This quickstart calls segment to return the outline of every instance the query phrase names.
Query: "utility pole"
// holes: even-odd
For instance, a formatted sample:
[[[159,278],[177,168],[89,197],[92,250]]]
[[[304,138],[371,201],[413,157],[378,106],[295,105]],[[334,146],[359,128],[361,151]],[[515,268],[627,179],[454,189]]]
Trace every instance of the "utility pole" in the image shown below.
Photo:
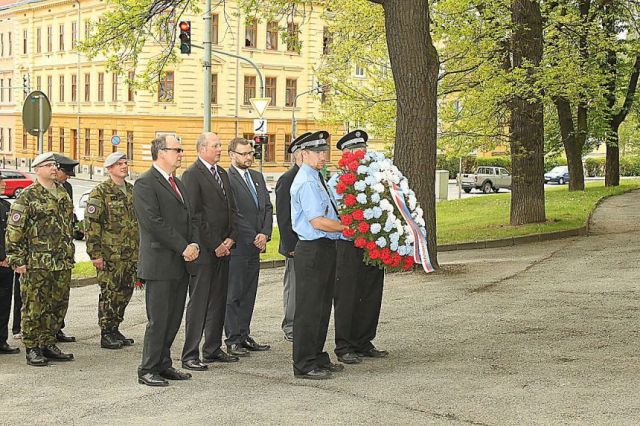
[[[206,0],[204,22],[205,24],[204,35],[204,110],[203,114],[204,120],[204,132],[211,132],[211,84],[212,80],[211,69],[211,55],[212,51],[211,28],[211,0]]]

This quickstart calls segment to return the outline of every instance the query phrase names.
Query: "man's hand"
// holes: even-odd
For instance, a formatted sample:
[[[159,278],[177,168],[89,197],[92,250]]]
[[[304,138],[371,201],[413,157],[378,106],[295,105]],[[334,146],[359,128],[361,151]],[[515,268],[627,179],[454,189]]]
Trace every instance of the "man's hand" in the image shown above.
[[[294,257],[295,253],[296,252],[292,251],[288,253],[290,257]]]
[[[235,241],[229,238],[226,238],[223,243],[230,251],[231,249],[235,243]]]
[[[261,252],[265,251],[268,237],[264,234],[260,233],[256,235],[256,236],[253,243]]]
[[[194,261],[198,257],[199,253],[199,248],[195,243],[194,245],[193,243],[188,245],[182,254],[183,258],[188,262]]]
[[[8,268],[9,266],[9,265],[6,259],[1,261],[0,262],[0,267],[3,267]]]
[[[230,251],[226,244],[223,242],[216,248],[214,252],[216,256],[218,258],[230,255]]]
[[[24,265],[14,268],[14,272],[19,273],[21,274],[26,273],[27,269],[26,265]]]
[[[97,270],[103,270],[105,266],[105,264],[103,258],[97,258],[99,259],[92,260],[92,262],[94,266]]]

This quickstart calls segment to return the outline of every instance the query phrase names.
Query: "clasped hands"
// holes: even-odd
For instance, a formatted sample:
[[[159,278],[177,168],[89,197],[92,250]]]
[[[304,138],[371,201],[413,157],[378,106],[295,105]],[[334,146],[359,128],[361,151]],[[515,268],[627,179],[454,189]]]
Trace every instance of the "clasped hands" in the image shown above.
[[[189,262],[193,261],[198,258],[199,252],[199,246],[195,243],[190,243],[183,252],[182,255],[185,260],[185,261]]]
[[[214,253],[217,258],[224,257],[230,255],[230,250],[234,243],[233,239],[227,238],[214,250]]]
[[[264,234],[260,233],[256,235],[256,236],[253,243],[262,253],[266,250],[266,246],[268,237]]]

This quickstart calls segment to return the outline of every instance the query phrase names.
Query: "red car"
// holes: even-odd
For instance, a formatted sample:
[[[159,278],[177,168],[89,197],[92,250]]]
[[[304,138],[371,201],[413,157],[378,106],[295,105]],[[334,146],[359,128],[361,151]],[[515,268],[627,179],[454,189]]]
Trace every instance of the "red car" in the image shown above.
[[[15,170],[0,169],[0,174],[6,183],[6,186],[2,195],[15,198],[19,195],[22,190],[34,182],[33,178],[28,174],[24,172]]]

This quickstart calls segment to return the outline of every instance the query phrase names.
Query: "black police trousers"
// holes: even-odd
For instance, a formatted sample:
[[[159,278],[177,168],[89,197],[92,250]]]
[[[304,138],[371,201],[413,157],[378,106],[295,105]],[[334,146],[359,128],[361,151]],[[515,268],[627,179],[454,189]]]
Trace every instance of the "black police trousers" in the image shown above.
[[[0,344],[7,341],[9,332],[8,328],[10,315],[12,307],[12,299],[14,299],[14,312],[12,332],[15,334],[20,332],[21,314],[20,316],[21,300],[19,290],[19,274],[15,274],[14,280],[14,273],[10,268],[0,267]]]

